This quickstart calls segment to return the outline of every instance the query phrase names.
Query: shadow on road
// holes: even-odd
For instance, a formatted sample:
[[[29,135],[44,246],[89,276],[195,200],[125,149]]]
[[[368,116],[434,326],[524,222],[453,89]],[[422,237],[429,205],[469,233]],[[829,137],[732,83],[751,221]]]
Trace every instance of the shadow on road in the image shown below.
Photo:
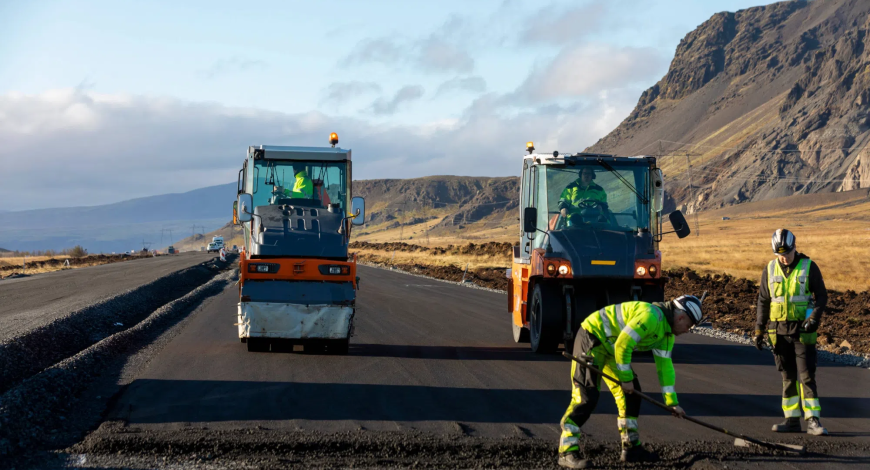
[[[490,423],[557,423],[571,398],[568,390],[487,389],[406,385],[177,380],[139,379],[130,384],[113,408],[111,414],[130,423],[204,422],[262,420],[359,420],[388,421],[448,421]],[[738,396],[723,394],[702,394],[680,393],[681,405],[695,417],[766,417],[776,421],[781,415],[779,395]],[[822,400],[823,416],[830,417],[870,418],[870,398],[827,397]],[[616,414],[616,408],[609,393],[603,392],[597,413]],[[641,414],[666,415],[662,410],[645,405]]]
[[[743,365],[774,366],[774,360],[772,354],[768,351],[759,351],[754,348],[739,344],[681,344],[678,339],[672,354],[674,364],[727,365]],[[635,362],[649,363],[654,362],[652,352],[636,352],[633,356]],[[837,367],[855,367],[843,364],[819,360],[819,366],[824,368]]]
[[[484,347],[450,346],[364,344],[357,344],[351,343],[351,353],[354,356],[422,359],[464,360],[491,360],[514,361],[543,361],[566,362],[561,355],[549,354],[545,355],[533,353],[528,347]]]

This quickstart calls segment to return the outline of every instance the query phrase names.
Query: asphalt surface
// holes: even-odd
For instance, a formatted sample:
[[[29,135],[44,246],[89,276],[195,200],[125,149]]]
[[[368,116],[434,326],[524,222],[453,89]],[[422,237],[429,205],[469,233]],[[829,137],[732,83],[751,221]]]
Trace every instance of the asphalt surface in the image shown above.
[[[193,429],[226,432],[248,429],[337,432],[385,431],[493,438],[540,438],[557,445],[560,419],[570,399],[569,363],[560,356],[539,356],[512,342],[504,295],[362,266],[355,334],[348,357],[299,353],[249,353],[237,337],[235,324],[237,289],[230,286],[202,307],[117,397],[106,415],[107,422],[120,423],[120,432],[182,432]],[[795,443],[813,442],[805,434],[773,435],[769,426],[781,420],[780,378],[769,352],[692,334],[679,337],[673,356],[677,371],[677,391],[683,408],[691,415],[738,432],[770,440]],[[870,371],[823,362],[817,374],[822,407],[822,421],[832,434],[824,440],[865,452],[870,444]],[[650,443],[719,442],[727,449],[732,439],[643,405],[640,428],[643,440]],[[616,407],[609,392],[603,391],[597,412],[582,429],[591,441],[616,442]],[[652,357],[635,355],[635,369],[646,392],[660,398]],[[813,460],[812,465],[844,466],[869,463],[865,459]],[[810,464],[790,461],[789,466],[810,468]]]
[[[50,322],[54,319],[93,304],[101,300],[140,286],[177,271],[202,263],[216,255],[197,252],[176,255],[155,257],[32,275],[27,277],[2,280],[0,286],[0,340],[19,334]]]

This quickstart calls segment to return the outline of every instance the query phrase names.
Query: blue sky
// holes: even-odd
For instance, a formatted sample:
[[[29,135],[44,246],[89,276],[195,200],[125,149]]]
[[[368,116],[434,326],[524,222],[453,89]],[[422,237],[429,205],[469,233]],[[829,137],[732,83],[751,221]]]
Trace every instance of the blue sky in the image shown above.
[[[0,198],[16,201],[14,209],[107,203],[147,195],[181,191],[233,181],[248,144],[325,145],[328,132],[339,132],[343,147],[354,149],[355,178],[412,177],[436,174],[499,176],[517,174],[525,140],[534,140],[542,150],[580,151],[610,131],[630,112],[641,92],[663,76],[680,38],[715,13],[769,3],[763,0],[474,1],[196,2],[45,1],[0,3],[0,181]],[[48,192],[40,181],[63,191],[63,202]]]

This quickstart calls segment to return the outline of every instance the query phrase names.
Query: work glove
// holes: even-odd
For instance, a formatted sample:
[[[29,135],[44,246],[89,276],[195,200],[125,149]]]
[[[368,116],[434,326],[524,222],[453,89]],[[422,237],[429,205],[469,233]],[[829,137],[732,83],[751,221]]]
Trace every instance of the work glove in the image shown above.
[[[819,322],[812,316],[806,320],[803,325],[803,329],[804,329],[806,333],[814,333],[818,330]]]
[[[757,350],[762,351],[764,350],[764,337],[763,332],[759,331],[755,331],[754,343]]]

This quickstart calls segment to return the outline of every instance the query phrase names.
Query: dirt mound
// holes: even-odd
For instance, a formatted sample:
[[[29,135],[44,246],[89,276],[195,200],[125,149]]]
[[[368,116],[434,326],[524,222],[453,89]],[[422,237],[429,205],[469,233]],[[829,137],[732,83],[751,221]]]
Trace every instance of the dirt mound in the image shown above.
[[[714,327],[738,334],[753,335],[755,328],[758,287],[757,282],[725,275],[713,274],[700,275],[693,270],[685,269],[676,269],[667,271],[670,280],[666,286],[666,296],[669,298],[688,293],[700,296],[706,290],[708,294],[704,304],[705,314],[709,316]],[[819,329],[819,344],[822,349],[837,353],[847,352],[870,353],[870,290],[858,293],[851,291],[841,292],[829,290],[829,301],[828,310]]]
[[[27,269],[36,269],[50,267],[57,268],[65,265],[68,260],[70,267],[87,266],[125,261],[136,259],[151,257],[151,254],[138,253],[134,255],[125,254],[119,255],[107,255],[103,254],[95,255],[90,255],[78,258],[66,258],[62,259],[52,258],[47,260],[37,261],[27,261]],[[4,271],[20,270],[23,265],[6,263],[0,260],[0,277]]]
[[[400,242],[374,243],[357,241],[350,243],[349,247],[352,249],[374,250],[388,252],[396,251],[414,253],[424,253],[434,255],[465,255],[488,256],[508,260],[512,258],[512,244],[504,242],[489,242],[481,244],[470,243],[463,245],[448,245],[444,247],[434,247],[430,248],[417,245]]]

